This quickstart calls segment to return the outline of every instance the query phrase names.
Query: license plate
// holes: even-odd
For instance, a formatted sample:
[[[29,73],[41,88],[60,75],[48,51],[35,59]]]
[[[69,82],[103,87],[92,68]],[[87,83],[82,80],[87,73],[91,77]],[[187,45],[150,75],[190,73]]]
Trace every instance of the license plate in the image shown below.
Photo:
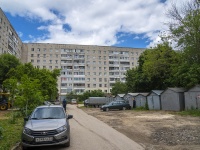
[[[38,142],[51,141],[53,141],[53,137],[44,137],[42,138],[36,138],[35,141]]]

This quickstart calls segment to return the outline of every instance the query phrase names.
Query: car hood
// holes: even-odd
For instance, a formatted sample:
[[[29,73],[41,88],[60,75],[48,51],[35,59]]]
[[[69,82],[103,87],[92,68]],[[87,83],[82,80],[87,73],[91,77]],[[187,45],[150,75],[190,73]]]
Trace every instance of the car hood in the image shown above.
[[[107,107],[111,105],[103,105],[100,107],[104,108],[102,107]]]
[[[35,131],[44,130],[54,130],[66,124],[66,120],[65,118],[63,119],[50,119],[34,120],[30,120],[26,123],[25,127]]]

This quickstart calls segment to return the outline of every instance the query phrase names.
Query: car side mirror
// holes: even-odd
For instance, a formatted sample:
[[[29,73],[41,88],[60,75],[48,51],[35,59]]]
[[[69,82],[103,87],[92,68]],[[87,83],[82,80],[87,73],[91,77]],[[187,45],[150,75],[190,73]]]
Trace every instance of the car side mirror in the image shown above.
[[[24,118],[24,122],[28,121],[29,117],[29,116],[25,117]]]
[[[73,115],[69,115],[68,114],[67,119],[72,119],[73,117]]]

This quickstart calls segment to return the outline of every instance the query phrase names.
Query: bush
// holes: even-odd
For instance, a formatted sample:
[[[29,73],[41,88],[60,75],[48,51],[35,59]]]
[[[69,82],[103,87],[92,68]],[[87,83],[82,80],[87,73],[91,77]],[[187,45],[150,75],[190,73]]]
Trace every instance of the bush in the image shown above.
[[[0,141],[3,137],[3,129],[0,125]]]

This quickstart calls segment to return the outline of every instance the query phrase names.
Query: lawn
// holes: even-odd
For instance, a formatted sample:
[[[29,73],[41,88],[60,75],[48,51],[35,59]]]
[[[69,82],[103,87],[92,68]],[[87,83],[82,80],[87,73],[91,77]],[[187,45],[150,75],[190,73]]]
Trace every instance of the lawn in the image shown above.
[[[21,134],[23,125],[23,118],[18,111],[14,111],[13,113],[10,111],[0,111],[0,150],[10,150],[14,145],[15,147],[16,143],[20,142],[21,138]],[[12,117],[13,116],[15,117]]]

